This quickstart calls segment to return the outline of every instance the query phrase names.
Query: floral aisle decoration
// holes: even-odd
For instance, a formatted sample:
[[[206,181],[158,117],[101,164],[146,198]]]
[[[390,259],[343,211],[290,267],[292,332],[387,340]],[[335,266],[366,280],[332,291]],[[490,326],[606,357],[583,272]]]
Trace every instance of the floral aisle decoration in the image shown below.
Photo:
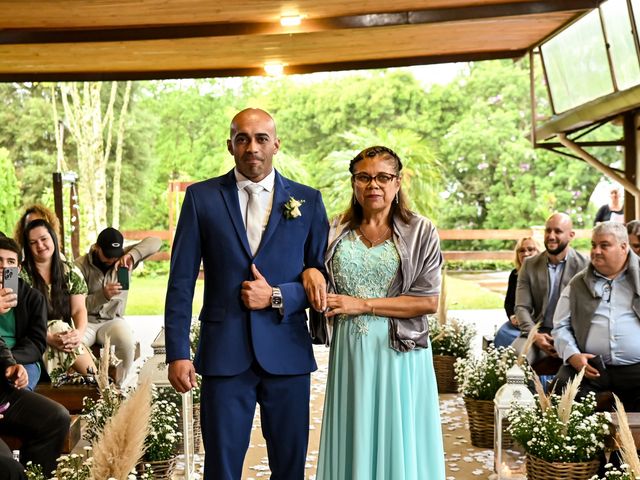
[[[197,386],[192,389],[193,397],[193,422],[194,448],[195,454],[199,452],[201,447],[202,435],[200,419],[201,389],[202,376],[196,373]],[[197,350],[200,339],[200,332],[201,324],[198,317],[193,317],[190,329],[190,344],[192,359],[194,358]]]
[[[85,447],[85,455],[74,454],[61,456],[58,460],[56,469],[50,477],[43,472],[40,465],[33,465],[30,461],[25,471],[28,480],[77,480],[100,479],[131,480],[148,480],[154,478],[151,469],[139,475],[133,470],[136,463],[143,455],[145,438],[149,428],[149,418],[151,410],[151,391],[149,383],[144,383],[121,403],[116,413],[104,423],[104,431],[94,439],[94,448]]]
[[[503,348],[491,346],[478,357],[471,356],[465,359],[459,358],[455,364],[455,370],[458,383],[458,390],[463,396],[468,417],[472,445],[481,448],[493,448],[494,438],[494,405],[493,401],[499,388],[506,383],[506,374],[509,369],[518,362],[518,356],[512,347]],[[528,382],[532,377],[532,372],[528,364],[522,363],[521,367]]]
[[[636,480],[640,478],[640,461],[625,409],[618,397],[614,395],[615,401],[615,409],[617,413],[618,420],[618,424],[616,428],[616,442],[622,462],[619,468],[610,463],[605,465],[605,475],[601,478],[595,475],[589,480]]]
[[[469,355],[471,348],[471,343],[475,335],[475,327],[471,324],[465,323],[455,318],[448,317],[446,286],[446,275],[443,274],[442,290],[439,300],[438,315],[430,316],[428,321],[429,335],[431,345],[438,388],[439,393],[457,393],[457,385],[454,368],[455,361],[459,358],[465,358]]]
[[[534,405],[529,407],[515,404],[508,415],[509,425],[507,429],[513,438],[522,445],[527,455],[527,479],[532,480],[541,480],[545,478],[567,478],[588,480],[597,471],[599,464],[598,456],[604,451],[605,438],[610,432],[609,426],[611,419],[609,412],[596,412],[595,394],[591,392],[581,400],[574,400],[584,373],[580,372],[567,386],[561,396],[555,394],[545,395],[539,387]]]

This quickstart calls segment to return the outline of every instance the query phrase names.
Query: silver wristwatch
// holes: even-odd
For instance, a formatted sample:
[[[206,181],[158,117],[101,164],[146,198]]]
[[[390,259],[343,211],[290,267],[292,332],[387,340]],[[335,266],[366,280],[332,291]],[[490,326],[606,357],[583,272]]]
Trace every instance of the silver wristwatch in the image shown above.
[[[271,307],[277,309],[282,309],[283,305],[283,300],[281,291],[279,287],[272,287],[271,303]]]

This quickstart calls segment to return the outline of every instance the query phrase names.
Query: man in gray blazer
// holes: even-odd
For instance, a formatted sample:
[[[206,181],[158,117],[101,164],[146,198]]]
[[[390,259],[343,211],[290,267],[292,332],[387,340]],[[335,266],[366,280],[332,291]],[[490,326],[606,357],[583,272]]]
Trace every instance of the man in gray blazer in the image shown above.
[[[558,358],[550,332],[553,327],[553,315],[561,292],[574,275],[586,267],[589,263],[588,258],[571,248],[570,244],[575,235],[570,217],[563,213],[554,213],[547,220],[545,224],[544,239],[545,251],[526,259],[518,275],[515,312],[522,334],[512,345],[521,354],[529,333],[535,324],[541,321],[541,326],[536,336],[535,343],[526,356],[532,366],[547,356]]]

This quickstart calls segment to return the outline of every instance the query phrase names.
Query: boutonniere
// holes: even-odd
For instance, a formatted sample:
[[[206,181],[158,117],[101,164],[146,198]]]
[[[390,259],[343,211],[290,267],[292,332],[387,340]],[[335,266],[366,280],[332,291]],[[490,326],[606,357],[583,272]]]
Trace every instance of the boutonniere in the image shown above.
[[[302,216],[300,209],[305,200],[298,200],[291,196],[288,201],[284,205],[284,214],[287,219],[294,219]]]

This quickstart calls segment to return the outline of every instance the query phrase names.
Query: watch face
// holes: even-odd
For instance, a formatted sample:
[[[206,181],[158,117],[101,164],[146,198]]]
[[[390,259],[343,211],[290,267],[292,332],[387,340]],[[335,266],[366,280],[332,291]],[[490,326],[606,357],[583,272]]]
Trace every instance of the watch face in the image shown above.
[[[282,304],[282,298],[279,296],[272,296],[271,303],[272,303],[272,307],[280,307]]]

